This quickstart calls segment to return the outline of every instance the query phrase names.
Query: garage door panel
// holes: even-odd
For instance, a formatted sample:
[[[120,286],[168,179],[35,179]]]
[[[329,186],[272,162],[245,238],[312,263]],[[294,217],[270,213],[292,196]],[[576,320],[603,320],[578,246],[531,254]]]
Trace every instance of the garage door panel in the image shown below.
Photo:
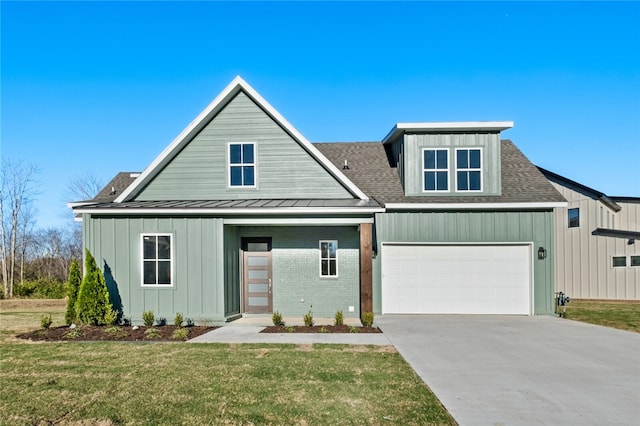
[[[382,303],[383,313],[433,313],[444,314],[449,313],[472,314],[530,314],[531,245],[411,245],[383,244],[382,255]]]

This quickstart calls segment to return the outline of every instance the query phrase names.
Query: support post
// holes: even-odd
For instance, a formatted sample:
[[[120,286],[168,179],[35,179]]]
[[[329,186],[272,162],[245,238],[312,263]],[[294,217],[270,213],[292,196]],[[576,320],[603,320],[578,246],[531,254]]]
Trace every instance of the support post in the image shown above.
[[[360,227],[360,315],[361,319],[364,312],[373,312],[372,297],[372,223],[361,223],[359,229]]]

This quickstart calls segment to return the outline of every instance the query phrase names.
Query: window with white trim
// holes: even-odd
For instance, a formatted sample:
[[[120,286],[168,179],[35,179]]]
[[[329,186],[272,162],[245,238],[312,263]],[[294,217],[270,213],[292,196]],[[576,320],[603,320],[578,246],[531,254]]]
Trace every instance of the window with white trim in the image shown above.
[[[482,151],[480,148],[466,149],[456,149],[456,190],[460,192],[467,192],[482,191]]]
[[[142,234],[141,238],[142,252],[142,286],[173,286],[173,267],[172,238],[172,234]]]
[[[229,143],[228,171],[229,175],[229,187],[256,187],[256,171],[255,152],[256,150],[255,143],[248,142],[246,143]]]
[[[319,241],[320,255],[320,277],[338,277],[338,270],[337,272],[338,264],[337,253],[338,241],[336,240],[330,240],[326,241]]]
[[[423,192],[449,191],[449,153],[448,149],[423,149]]]

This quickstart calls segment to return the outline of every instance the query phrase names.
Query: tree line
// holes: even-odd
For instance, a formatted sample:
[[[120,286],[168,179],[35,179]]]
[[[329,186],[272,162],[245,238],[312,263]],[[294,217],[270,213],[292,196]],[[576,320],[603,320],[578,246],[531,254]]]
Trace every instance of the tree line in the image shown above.
[[[21,160],[3,159],[0,164],[0,268],[2,290],[0,297],[7,298],[18,296],[64,297],[65,291],[64,285],[69,274],[72,261],[82,259],[82,226],[74,221],[70,212],[69,225],[62,227],[38,228],[35,218],[34,203],[38,195],[38,181],[39,169],[34,165]],[[103,186],[99,180],[88,173],[68,181],[64,196],[69,200],[91,199]]]

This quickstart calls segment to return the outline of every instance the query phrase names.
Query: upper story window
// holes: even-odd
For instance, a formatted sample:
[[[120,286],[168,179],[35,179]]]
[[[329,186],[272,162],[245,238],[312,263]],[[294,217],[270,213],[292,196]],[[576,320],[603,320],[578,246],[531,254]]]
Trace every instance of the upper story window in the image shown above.
[[[579,227],[580,218],[579,209],[580,208],[570,208],[572,209],[568,209],[568,227],[570,228]]]
[[[423,149],[423,192],[434,191],[449,191],[449,162],[448,158],[449,152],[447,149]]]
[[[330,241],[320,241],[320,277],[338,277],[337,266],[337,246],[338,242],[335,240]]]
[[[229,158],[228,162],[229,170],[229,187],[256,187],[256,182],[255,143],[229,143]]]
[[[142,286],[170,286],[173,284],[172,277],[172,265],[173,261],[172,254],[172,234],[142,234]]]
[[[482,153],[481,149],[477,148],[475,149],[456,149],[456,191],[482,191]]]

